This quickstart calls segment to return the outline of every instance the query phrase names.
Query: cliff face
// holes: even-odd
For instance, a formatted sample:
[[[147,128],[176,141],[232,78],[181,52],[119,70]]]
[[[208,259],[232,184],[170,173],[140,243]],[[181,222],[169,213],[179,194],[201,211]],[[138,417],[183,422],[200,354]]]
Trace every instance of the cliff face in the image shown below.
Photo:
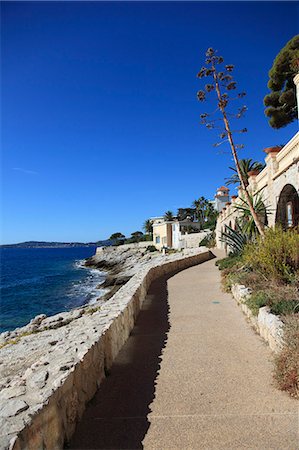
[[[91,305],[51,317],[39,316],[32,320],[28,326],[1,336],[3,346],[0,352],[0,424],[1,430],[0,447],[4,449],[43,449],[63,448],[64,442],[69,440],[74,431],[76,423],[82,416],[86,403],[92,398],[111,365],[118,352],[130,334],[144,298],[152,281],[160,276],[181,270],[209,259],[212,255],[204,247],[166,256],[153,256],[132,252],[129,264],[120,250],[103,258],[97,256],[92,262],[102,264],[119,258],[123,260],[122,271],[114,265],[118,275],[131,277],[110,300],[100,305]]]

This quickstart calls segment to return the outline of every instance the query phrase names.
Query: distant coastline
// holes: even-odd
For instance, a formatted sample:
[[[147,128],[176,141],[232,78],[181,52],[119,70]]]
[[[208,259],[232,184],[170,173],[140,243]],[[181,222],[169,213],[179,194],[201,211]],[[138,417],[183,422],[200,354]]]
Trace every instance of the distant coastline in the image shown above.
[[[73,242],[57,242],[35,241],[29,241],[13,244],[6,244],[0,245],[0,248],[65,248],[84,247],[107,246],[111,245],[111,240],[105,240],[103,241],[91,242],[87,243]]]

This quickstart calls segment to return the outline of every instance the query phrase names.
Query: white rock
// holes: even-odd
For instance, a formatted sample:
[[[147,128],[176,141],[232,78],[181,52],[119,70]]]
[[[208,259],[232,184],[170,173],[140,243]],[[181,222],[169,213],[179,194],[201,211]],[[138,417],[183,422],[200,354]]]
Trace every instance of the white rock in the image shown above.
[[[15,400],[10,400],[6,403],[0,408],[0,417],[11,417],[17,415],[22,412],[28,409],[29,407],[27,403],[25,401],[17,399],[13,399]]]
[[[18,397],[25,394],[26,393],[26,389],[25,386],[13,386],[15,387],[10,387],[2,390],[1,395],[0,393],[0,398],[7,399]]]
[[[32,388],[39,388],[39,389],[43,388],[46,384],[47,380],[49,376],[49,372],[47,370],[43,370],[32,374],[27,380],[27,385]]]

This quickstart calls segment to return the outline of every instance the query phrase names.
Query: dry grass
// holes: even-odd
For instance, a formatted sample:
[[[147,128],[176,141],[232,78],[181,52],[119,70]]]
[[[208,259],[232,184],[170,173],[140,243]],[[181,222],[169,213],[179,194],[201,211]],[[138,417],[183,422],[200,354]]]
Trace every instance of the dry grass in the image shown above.
[[[284,328],[284,345],[282,350],[275,360],[274,377],[278,386],[282,390],[287,391],[292,397],[299,398],[299,314],[293,314],[284,318],[285,325]]]

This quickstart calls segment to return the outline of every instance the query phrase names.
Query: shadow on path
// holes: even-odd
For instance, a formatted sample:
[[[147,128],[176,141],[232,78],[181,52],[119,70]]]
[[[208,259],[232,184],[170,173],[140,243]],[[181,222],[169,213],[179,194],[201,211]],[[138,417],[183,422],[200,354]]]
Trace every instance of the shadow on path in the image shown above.
[[[174,273],[153,281],[138,317],[134,328],[128,340],[113,363],[110,376],[103,381],[97,393],[88,405],[82,419],[77,426],[76,431],[68,447],[72,449],[143,449],[142,441],[150,425],[147,416],[150,411],[150,405],[155,396],[155,382],[160,366],[162,349],[165,347],[170,326],[168,321],[169,309],[168,302],[167,281]]]

